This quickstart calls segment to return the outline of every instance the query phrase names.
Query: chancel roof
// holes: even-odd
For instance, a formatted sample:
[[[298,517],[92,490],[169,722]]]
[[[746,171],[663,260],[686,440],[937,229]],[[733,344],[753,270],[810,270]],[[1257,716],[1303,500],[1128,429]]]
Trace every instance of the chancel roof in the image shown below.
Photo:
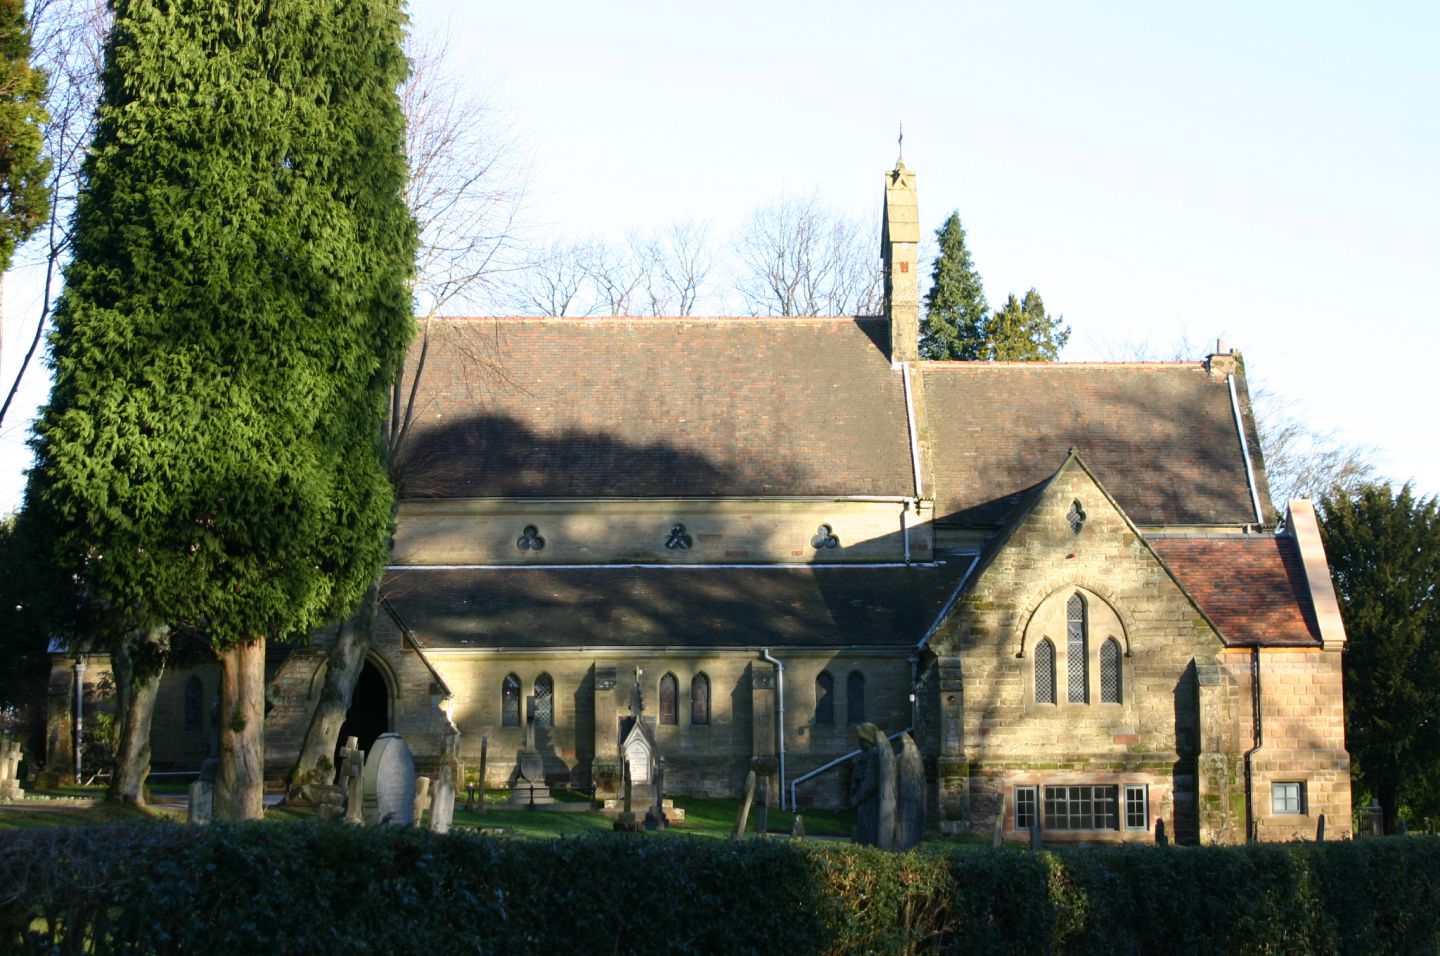
[[[1319,646],[1320,640],[1314,608],[1296,539],[1285,535],[1252,534],[1199,537],[1153,537],[1148,541],[1177,579],[1216,625],[1224,641],[1229,645]]]
[[[953,562],[911,566],[835,565],[796,567],[616,566],[390,570],[383,579],[382,596],[422,649],[661,647],[853,647],[914,645],[923,637],[947,603],[971,561],[967,558]]]
[[[1229,387],[1224,377],[1212,377],[1201,363],[1100,364],[923,362],[938,522],[988,527],[1001,526],[1027,490],[1047,480],[1068,449],[1075,449],[1133,521],[1142,526],[1244,524],[1257,522]],[[1263,507],[1268,507],[1253,423],[1241,391],[1249,452]]]
[[[407,497],[686,497],[914,495],[904,384],[884,353],[888,326],[882,318],[611,318],[436,319],[430,326],[426,362],[416,399],[402,490]]]

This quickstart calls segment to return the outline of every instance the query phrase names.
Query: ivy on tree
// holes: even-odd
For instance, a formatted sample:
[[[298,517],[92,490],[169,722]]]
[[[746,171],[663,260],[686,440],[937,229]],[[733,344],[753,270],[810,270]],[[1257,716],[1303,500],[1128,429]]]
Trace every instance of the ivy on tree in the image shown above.
[[[31,65],[31,35],[22,0],[0,0],[0,273],[8,268],[16,248],[47,220],[50,191],[47,181],[51,165],[42,153],[42,125],[49,120],[44,107],[45,76]]]
[[[1386,832],[1394,833],[1402,805],[1421,815],[1440,814],[1440,720],[1440,577],[1440,506],[1435,498],[1415,499],[1408,484],[1396,494],[1389,485],[1369,484],[1349,493],[1338,488],[1323,498],[1320,507],[1321,527],[1348,638],[1344,670],[1347,746],[1353,758],[1356,781],[1382,806]]]
[[[383,564],[394,502],[380,440],[387,390],[413,330],[409,290],[416,230],[405,205],[404,122],[396,92],[406,73],[399,0],[178,0],[118,0],[107,48],[97,129],[74,222],[75,246],[51,341],[55,388],[37,426],[28,500],[56,517],[55,561],[81,575],[84,589],[142,629],[165,625],[204,633],[222,661],[221,768],[216,795],[217,816],[254,817],[261,812],[264,641],[297,639],[352,609]]]

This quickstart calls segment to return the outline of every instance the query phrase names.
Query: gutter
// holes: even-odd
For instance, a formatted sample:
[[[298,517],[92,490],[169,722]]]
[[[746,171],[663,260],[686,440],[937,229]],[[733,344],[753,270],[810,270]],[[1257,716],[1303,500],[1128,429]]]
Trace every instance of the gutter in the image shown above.
[[[1240,409],[1234,374],[1226,377],[1240,441],[1248,486],[1258,525],[1264,525],[1264,519],[1253,471],[1244,421]]]
[[[786,810],[784,799],[786,769],[785,754],[784,690],[784,665],[780,660],[772,656],[769,648],[764,648],[761,652],[763,658],[777,667],[777,673],[778,747],[779,751],[779,783],[781,810]]]

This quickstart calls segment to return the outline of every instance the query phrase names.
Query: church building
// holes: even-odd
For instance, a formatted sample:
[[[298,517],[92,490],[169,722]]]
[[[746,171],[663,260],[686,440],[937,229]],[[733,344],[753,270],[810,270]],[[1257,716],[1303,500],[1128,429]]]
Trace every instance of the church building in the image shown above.
[[[1332,836],[1351,832],[1350,760],[1344,746],[1341,658],[1345,637],[1313,509],[1307,501],[1271,505],[1241,357],[1228,351],[1180,363],[934,362],[918,356],[920,237],[915,174],[901,163],[884,175],[882,316],[670,318],[445,318],[431,323],[415,404],[391,564],[383,575],[381,617],[350,713],[352,733],[401,732],[424,767],[454,747],[472,772],[486,741],[488,787],[513,783],[529,705],[547,782],[616,793],[624,752],[658,751],[671,794],[737,795],[752,768],[784,806],[843,806],[858,724],[913,734],[925,758],[932,816],[945,831],[1026,838],[1037,823],[1046,841],[1153,841],[1158,822],[1180,842],[1313,838],[1321,814]],[[271,651],[267,773],[279,779],[293,763],[324,677],[324,639],[308,647]],[[190,768],[207,753],[216,671],[202,668],[166,677],[156,716],[155,762]],[[74,659],[56,655],[51,688],[52,762],[63,764],[77,672]]]

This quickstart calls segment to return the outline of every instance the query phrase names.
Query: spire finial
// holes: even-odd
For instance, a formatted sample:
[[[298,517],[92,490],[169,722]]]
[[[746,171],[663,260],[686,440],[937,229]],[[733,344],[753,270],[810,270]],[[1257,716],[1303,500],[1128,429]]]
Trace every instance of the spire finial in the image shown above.
[[[899,155],[897,161],[897,165],[903,164],[903,121],[899,123],[899,130],[898,143]]]

